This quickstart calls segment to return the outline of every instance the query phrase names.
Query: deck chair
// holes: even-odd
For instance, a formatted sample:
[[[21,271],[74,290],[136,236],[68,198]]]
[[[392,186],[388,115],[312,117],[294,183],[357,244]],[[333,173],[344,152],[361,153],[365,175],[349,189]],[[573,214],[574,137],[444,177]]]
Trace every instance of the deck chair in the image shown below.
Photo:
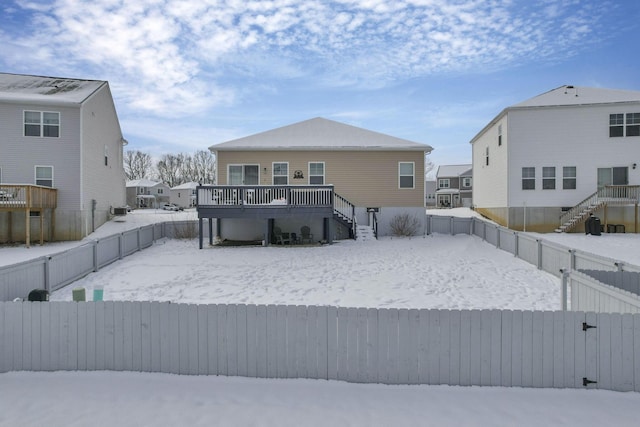
[[[273,233],[275,238],[275,243],[278,244],[284,245],[285,244],[291,244],[291,239],[289,235],[289,233],[283,233],[280,227],[275,226],[273,229]]]
[[[304,245],[305,241],[309,243],[313,243],[313,235],[310,231],[310,227],[306,226],[301,226],[301,231],[300,242]]]

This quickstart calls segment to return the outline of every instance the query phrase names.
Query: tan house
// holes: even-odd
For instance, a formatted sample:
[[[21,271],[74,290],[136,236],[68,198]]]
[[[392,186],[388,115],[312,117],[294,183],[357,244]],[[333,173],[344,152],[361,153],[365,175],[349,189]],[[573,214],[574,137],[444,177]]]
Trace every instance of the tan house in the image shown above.
[[[433,151],[431,146],[406,140],[321,118],[316,118],[215,145],[209,148],[216,156],[217,186],[198,186],[198,210],[201,227],[204,219],[217,219],[217,235],[221,238],[244,240],[264,240],[266,244],[278,242],[280,230],[295,243],[300,236],[302,227],[309,227],[314,242],[357,237],[358,227],[372,227],[378,235],[390,235],[390,222],[397,215],[407,213],[423,224],[425,200],[424,171],[425,155]]]

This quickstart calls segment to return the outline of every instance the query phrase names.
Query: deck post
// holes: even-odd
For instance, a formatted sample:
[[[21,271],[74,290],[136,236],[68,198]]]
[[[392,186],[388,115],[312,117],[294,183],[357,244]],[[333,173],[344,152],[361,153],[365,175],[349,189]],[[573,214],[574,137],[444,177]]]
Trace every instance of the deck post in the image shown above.
[[[203,249],[203,227],[202,218],[198,218],[199,239],[199,249]]]
[[[212,246],[213,244],[213,218],[208,218],[209,222],[208,224],[209,232],[209,245]]]

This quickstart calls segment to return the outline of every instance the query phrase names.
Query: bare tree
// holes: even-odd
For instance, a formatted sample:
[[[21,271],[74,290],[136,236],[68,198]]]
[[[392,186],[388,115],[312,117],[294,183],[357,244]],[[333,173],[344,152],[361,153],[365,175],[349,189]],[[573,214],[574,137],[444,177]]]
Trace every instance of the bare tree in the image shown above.
[[[194,155],[192,160],[193,170],[193,175],[191,181],[198,182],[202,184],[215,184],[215,157],[209,150],[199,150]]]
[[[148,178],[152,175],[152,159],[150,154],[142,152],[138,150],[134,151],[128,149],[124,154],[124,167],[127,180],[132,180]]]
[[[156,167],[159,179],[170,187],[173,187],[182,184],[182,178],[180,173],[182,164],[185,156],[182,154],[175,155],[171,154],[166,154],[161,157],[161,159],[157,162]]]
[[[436,166],[428,156],[429,155],[425,155],[425,164],[424,162],[425,168],[424,170],[425,174],[425,178],[434,178],[434,177],[429,175],[434,171],[434,170]]]

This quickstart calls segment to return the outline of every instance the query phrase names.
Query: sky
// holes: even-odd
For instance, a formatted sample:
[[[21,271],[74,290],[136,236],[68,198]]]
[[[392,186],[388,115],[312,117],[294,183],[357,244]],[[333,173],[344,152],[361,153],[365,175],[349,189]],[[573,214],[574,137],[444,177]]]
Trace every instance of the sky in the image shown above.
[[[142,150],[157,158],[163,154],[203,150],[215,144],[319,116],[432,146],[431,160],[435,165],[471,163],[470,139],[504,108],[565,84],[633,90],[640,90],[640,59],[636,53],[640,30],[640,2],[634,0],[362,0],[4,0],[0,5],[0,71],[4,72],[109,81],[128,150]]]

